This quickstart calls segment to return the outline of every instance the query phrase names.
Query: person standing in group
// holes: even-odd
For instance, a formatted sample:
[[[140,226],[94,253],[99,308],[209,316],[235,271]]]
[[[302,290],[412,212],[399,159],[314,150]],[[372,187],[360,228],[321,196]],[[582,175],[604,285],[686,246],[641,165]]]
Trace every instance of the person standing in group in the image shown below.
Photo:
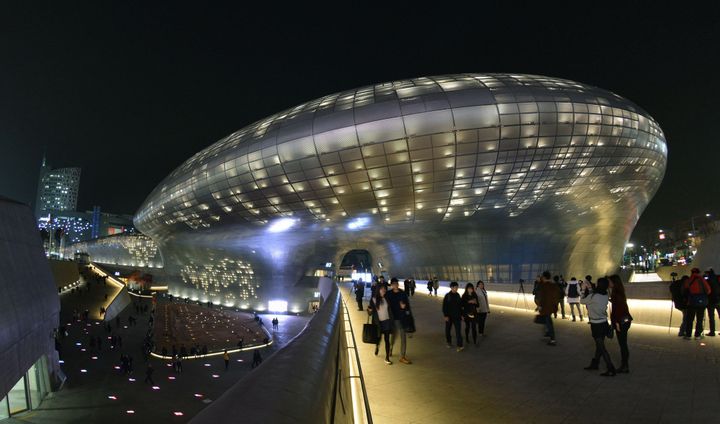
[[[392,311],[386,296],[387,292],[387,287],[384,285],[378,285],[375,296],[371,298],[368,308],[368,313],[372,315],[373,323],[379,327],[379,331],[384,340],[385,348],[385,364],[392,365],[390,358],[390,335],[392,331],[393,322],[392,315]],[[380,342],[379,338],[375,348],[375,355],[378,355]]]
[[[687,300],[683,288],[690,276],[685,275],[678,280],[673,279],[669,287],[669,289],[675,309],[679,310],[682,315],[682,320],[679,328],[678,337],[682,337],[686,336],[685,331],[687,318],[688,318]],[[688,338],[689,334],[687,334]]]
[[[412,363],[406,356],[407,340],[406,333],[404,328],[403,319],[410,310],[409,300],[407,294],[403,291],[399,289],[399,284],[398,279],[393,277],[390,282],[391,290],[386,293],[386,298],[390,307],[393,320],[392,340],[391,341],[390,356],[392,356],[392,351],[398,336],[401,341],[400,362],[408,365]]]
[[[365,285],[362,279],[359,279],[355,285],[354,289],[355,291],[355,296],[358,306],[358,310],[362,311],[364,309],[362,303],[365,291]]]
[[[229,366],[230,358],[227,350],[225,350],[223,354],[223,358],[225,366],[225,370],[227,370]]]
[[[717,313],[720,318],[720,281],[718,281],[718,277],[711,267],[705,274],[706,280],[711,290],[708,299],[708,308],[707,306],[708,319],[710,330],[707,335],[712,337],[715,336],[715,314]]]
[[[601,374],[601,376],[616,376],[616,371],[609,354],[605,346],[604,341],[609,332],[609,327],[607,319],[608,293],[607,291],[609,284],[608,278],[598,278],[597,284],[593,290],[586,281],[584,287],[586,295],[581,299],[581,303],[587,306],[588,310],[588,317],[591,327],[591,333],[595,343],[595,354],[589,366],[585,367],[586,370],[598,370],[600,358],[604,360],[606,367],[606,372]]]
[[[461,332],[462,302],[461,296],[458,293],[458,283],[454,281],[450,283],[450,290],[444,297],[442,305],[442,310],[445,322],[445,332],[448,349],[452,347],[451,338],[451,327],[455,325],[455,329],[457,348],[458,352],[464,350]]]
[[[409,296],[413,298],[414,294],[416,286],[416,282],[413,277],[410,278],[409,291]]]
[[[407,277],[404,281],[404,292],[407,294],[409,294],[410,279],[408,278]],[[392,279],[391,282],[392,284]]]
[[[565,288],[568,286],[564,279],[560,276],[557,275],[553,277],[554,284],[556,284],[558,290],[559,308],[561,311],[561,315],[562,319],[566,319],[564,306]],[[557,318],[557,311],[554,315],[554,318]]]
[[[437,277],[434,277],[433,280],[433,285],[434,295],[437,296],[437,292],[439,287],[439,281]]]
[[[690,339],[690,335],[692,331],[693,321],[696,321],[694,338],[699,339],[704,337],[703,330],[703,320],[708,304],[708,296],[712,294],[711,287],[700,274],[699,268],[692,268],[690,278],[683,284],[683,290],[687,296],[687,303],[688,313],[685,325],[684,339]]]
[[[556,342],[552,315],[557,312],[558,304],[558,293],[557,286],[553,283],[550,271],[544,271],[538,282],[537,289],[537,297],[538,313],[545,326],[545,336],[549,338],[548,345],[555,346]]]
[[[478,296],[478,330],[479,336],[484,337],[485,335],[485,325],[487,316],[490,312],[489,302],[486,289],[483,281],[479,280],[476,285],[476,293]]]
[[[579,315],[580,321],[583,321],[583,316],[582,311],[580,307],[580,291],[579,284],[575,277],[572,277],[570,281],[565,289],[565,292],[570,309],[573,323],[576,321],[575,308]]]
[[[432,278],[428,277],[427,286],[429,296],[431,296],[433,292],[433,283]]]
[[[479,302],[478,295],[475,291],[474,287],[472,283],[468,283],[462,296],[461,295],[462,314],[465,324],[465,340],[469,345],[470,341],[469,335],[472,331],[473,343],[477,346],[477,336],[478,306]]]
[[[617,335],[617,338],[621,353],[621,364],[617,371],[619,373],[629,373],[629,352],[627,338],[631,323],[633,319],[629,311],[624,285],[619,275],[616,274],[609,277],[609,281],[611,309],[611,323]]]

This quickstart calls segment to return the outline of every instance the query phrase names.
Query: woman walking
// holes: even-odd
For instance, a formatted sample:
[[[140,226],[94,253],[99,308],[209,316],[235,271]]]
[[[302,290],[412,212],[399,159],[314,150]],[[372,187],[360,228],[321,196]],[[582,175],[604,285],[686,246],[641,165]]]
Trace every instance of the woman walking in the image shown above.
[[[368,307],[368,312],[372,315],[373,323],[379,326],[379,330],[384,339],[385,351],[385,364],[389,365],[393,364],[390,360],[390,335],[392,331],[392,313],[386,298],[387,288],[385,285],[378,285],[375,296],[372,298]],[[378,355],[380,341],[379,339],[375,349],[375,355]]]
[[[604,341],[608,334],[609,330],[609,325],[607,319],[608,293],[607,291],[609,284],[608,279],[603,277],[598,279],[594,289],[590,285],[587,281],[584,284],[585,293],[587,293],[581,300],[582,304],[586,305],[588,312],[588,316],[591,327],[591,333],[595,343],[595,354],[589,366],[585,367],[586,370],[599,370],[599,361],[601,357],[604,361],[607,369],[605,373],[599,374],[602,376],[615,376],[616,372],[609,355],[604,345]]]
[[[485,324],[487,316],[490,313],[488,296],[483,281],[479,280],[476,287],[476,292],[478,296],[478,331],[480,336],[484,337]]]
[[[470,343],[469,335],[472,329],[473,343],[477,345],[477,312],[479,300],[472,283],[468,283],[462,296],[461,297],[461,305],[463,317],[465,324],[465,338],[467,343]]]
[[[619,275],[612,275],[609,279],[609,287],[611,291],[610,296],[610,301],[612,305],[611,312],[611,324],[616,332],[621,354],[621,364],[617,372],[620,373],[629,373],[629,351],[627,341],[627,335],[633,318],[630,314],[627,302],[624,285]]]

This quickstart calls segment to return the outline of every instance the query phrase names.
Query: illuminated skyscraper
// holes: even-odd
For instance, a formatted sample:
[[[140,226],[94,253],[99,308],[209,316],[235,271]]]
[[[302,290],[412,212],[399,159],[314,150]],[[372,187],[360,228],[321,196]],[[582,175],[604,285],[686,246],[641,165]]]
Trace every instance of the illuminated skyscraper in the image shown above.
[[[77,167],[62,168],[52,169],[47,163],[44,156],[39,177],[35,208],[36,218],[48,211],[75,211],[77,206],[81,169]]]

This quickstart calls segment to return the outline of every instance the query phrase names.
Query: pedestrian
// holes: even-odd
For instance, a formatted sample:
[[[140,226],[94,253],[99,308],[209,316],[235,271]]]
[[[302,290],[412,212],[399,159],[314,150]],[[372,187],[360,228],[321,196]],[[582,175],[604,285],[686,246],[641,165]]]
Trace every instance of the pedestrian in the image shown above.
[[[689,276],[685,275],[678,280],[673,278],[669,288],[674,307],[682,313],[682,319],[678,333],[678,337],[684,337],[685,335],[686,322],[688,315],[687,304],[687,300],[684,292],[683,287],[689,278]]]
[[[225,370],[227,370],[229,366],[230,358],[228,353],[227,350],[225,350],[223,355],[223,359],[225,364]]]
[[[152,363],[148,362],[147,365],[145,373],[146,375],[144,382],[147,383],[148,381],[154,386],[155,384],[152,378],[152,373],[153,375],[154,369]]]
[[[251,368],[254,368],[262,363],[262,359],[259,349],[255,349],[253,353],[253,360],[251,366]]]
[[[437,292],[439,287],[439,281],[436,276],[435,278],[434,276],[433,281],[433,285],[434,295],[437,296]]]
[[[398,336],[401,341],[401,349],[399,362],[410,365],[412,362],[406,357],[407,339],[404,323],[405,315],[410,313],[410,308],[408,296],[405,292],[399,289],[399,283],[398,279],[393,277],[390,282],[391,290],[386,293],[386,298],[390,307],[393,320],[393,324],[390,354],[391,357]]]
[[[358,306],[358,310],[361,311],[364,309],[362,303],[364,295],[365,289],[365,285],[362,279],[359,279],[354,288],[355,296]]]
[[[448,348],[452,348],[451,337],[451,327],[455,326],[455,330],[457,349],[457,353],[464,349],[461,333],[462,301],[461,297],[458,293],[458,283],[454,281],[450,283],[450,290],[444,297],[442,307],[443,314],[445,322],[445,331],[447,346]]]
[[[540,319],[545,324],[545,337],[549,337],[548,345],[552,346],[556,345],[555,334],[552,318],[553,313],[557,313],[558,301],[558,293],[557,286],[551,281],[551,273],[548,271],[544,271],[537,285],[537,302]]]
[[[621,355],[621,364],[617,371],[619,373],[629,373],[629,352],[627,338],[631,323],[633,319],[629,311],[624,285],[619,275],[616,274],[609,277],[610,301],[612,306],[611,311],[611,323],[616,333]]]
[[[588,312],[588,317],[591,328],[591,334],[595,342],[595,353],[589,366],[585,367],[586,370],[598,370],[600,358],[604,360],[606,367],[606,372],[599,375],[603,376],[616,376],[616,371],[609,354],[605,346],[604,341],[609,333],[609,327],[607,319],[608,295],[607,291],[609,284],[608,278],[603,277],[598,279],[597,283],[594,289],[586,282],[584,289],[587,294],[581,299],[581,303],[587,306]]]
[[[384,340],[385,348],[385,364],[389,365],[393,364],[390,360],[390,335],[392,331],[393,322],[392,317],[392,312],[386,297],[387,289],[384,285],[378,284],[375,296],[371,298],[370,304],[368,306],[368,313],[372,315],[372,322],[379,327],[379,332]],[[375,349],[375,355],[378,355],[379,351],[380,339],[378,339]]]
[[[476,289],[475,291],[478,296],[478,332],[480,337],[485,337],[485,325],[487,316],[490,312],[489,302],[487,292],[483,281],[479,280],[476,285]]]
[[[410,279],[410,287],[409,285],[410,290],[409,294],[412,298],[414,295],[414,294],[416,286],[416,282],[412,276]]]
[[[433,291],[433,283],[431,278],[429,277],[428,276],[427,287],[430,296],[432,295]]]
[[[479,299],[472,283],[468,283],[462,296],[461,297],[462,315],[465,322],[465,340],[469,345],[470,341],[469,336],[472,332],[473,344],[477,345],[477,333],[478,309]]]
[[[182,355],[178,355],[177,358],[176,365],[177,371],[178,373],[182,373],[183,370],[182,365],[182,359],[183,359]]]
[[[409,278],[406,278],[403,283],[404,284],[404,288],[403,289],[406,294],[410,293],[409,292],[410,280]]]
[[[706,335],[713,337],[716,335],[715,328],[715,314],[717,313],[720,318],[720,282],[712,267],[705,273],[707,283],[710,287],[711,291],[708,298],[708,305],[707,309],[710,332]]]
[[[708,304],[708,298],[711,293],[711,289],[708,283],[701,277],[699,268],[692,268],[690,278],[683,284],[683,290],[686,294],[688,312],[687,319],[685,323],[685,339],[690,339],[693,323],[696,320],[695,332],[694,337],[698,339],[704,338],[703,329],[703,320]]]
[[[583,320],[583,316],[582,311],[580,305],[580,287],[578,282],[575,277],[572,277],[565,290],[573,322],[577,321],[576,320],[575,310],[577,309],[578,314],[581,322]]]
[[[559,304],[559,308],[561,311],[561,315],[562,319],[566,319],[564,305],[565,289],[567,286],[567,284],[561,276],[555,275],[553,278],[555,284],[556,284],[558,291]],[[557,318],[557,311],[554,315],[554,318]]]

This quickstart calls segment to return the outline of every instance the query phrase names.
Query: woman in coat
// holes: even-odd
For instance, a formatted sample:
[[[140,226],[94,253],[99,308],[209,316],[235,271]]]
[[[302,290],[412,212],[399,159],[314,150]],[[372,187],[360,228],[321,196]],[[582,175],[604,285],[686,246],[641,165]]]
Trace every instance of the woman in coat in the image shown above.
[[[483,281],[479,280],[476,287],[476,292],[478,296],[478,331],[480,336],[484,337],[485,324],[487,316],[490,313],[488,296]]]
[[[580,307],[580,303],[581,289],[579,284],[575,277],[572,277],[570,281],[565,289],[565,293],[567,297],[568,304],[570,305],[570,309],[572,317],[572,321],[575,322],[576,320],[575,310],[577,309],[579,315],[580,321],[583,321],[583,316],[582,311]]]
[[[608,290],[609,283],[608,279],[603,277],[598,279],[594,289],[587,282],[584,288],[587,294],[581,299],[581,303],[587,306],[592,336],[595,342],[595,354],[589,366],[584,368],[587,370],[598,370],[600,357],[604,360],[607,370],[600,376],[616,376],[616,371],[604,344],[604,341],[608,334],[609,330],[609,325],[607,320]]]
[[[472,330],[473,343],[477,345],[477,326],[478,304],[479,302],[478,295],[475,291],[472,283],[468,283],[462,296],[461,297],[461,305],[463,318],[465,322],[465,338],[468,345],[470,341],[469,335]]]
[[[629,373],[629,351],[627,341],[627,335],[633,318],[630,314],[627,302],[624,285],[619,275],[612,275],[609,279],[609,288],[611,289],[610,300],[612,305],[611,314],[611,323],[617,335],[617,339],[620,347],[621,355],[621,364],[617,372],[620,373]]]
[[[385,364],[389,365],[393,364],[390,360],[390,336],[392,329],[393,319],[391,309],[386,298],[387,288],[385,285],[378,285],[375,296],[372,298],[368,307],[368,312],[373,316],[373,323],[377,325],[384,341],[385,349]],[[378,355],[380,341],[379,339],[375,349],[375,355]]]

